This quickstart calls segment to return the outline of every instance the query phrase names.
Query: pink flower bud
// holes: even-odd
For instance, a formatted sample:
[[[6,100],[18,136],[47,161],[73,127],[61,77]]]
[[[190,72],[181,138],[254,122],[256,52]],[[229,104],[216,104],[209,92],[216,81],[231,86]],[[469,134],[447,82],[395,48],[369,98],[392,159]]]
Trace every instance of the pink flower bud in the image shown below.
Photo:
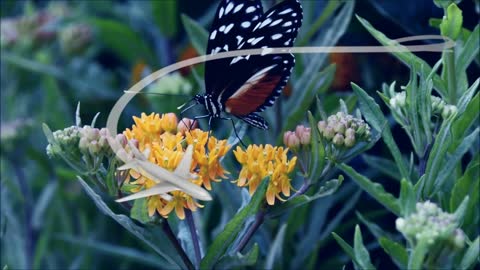
[[[284,140],[283,140],[285,145],[290,148],[296,148],[300,144],[300,140],[295,133],[296,132],[288,131],[284,133]]]
[[[184,134],[190,130],[197,128],[198,124],[198,122],[193,120],[189,118],[184,118],[178,123],[177,128],[177,132],[179,132],[182,134]]]

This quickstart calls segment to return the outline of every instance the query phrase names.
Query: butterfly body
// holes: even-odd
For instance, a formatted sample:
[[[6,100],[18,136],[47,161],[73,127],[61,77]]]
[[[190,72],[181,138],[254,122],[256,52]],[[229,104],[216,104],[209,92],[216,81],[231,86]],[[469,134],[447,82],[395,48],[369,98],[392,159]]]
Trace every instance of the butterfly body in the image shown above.
[[[210,31],[207,49],[207,54],[214,54],[237,50],[263,48],[265,52],[259,55],[244,55],[205,62],[205,83],[206,93],[202,95],[195,95],[194,100],[205,107],[208,115],[200,117],[219,118],[227,118],[222,116],[224,112],[239,118],[253,126],[262,129],[268,129],[268,123],[257,113],[265,110],[267,106],[272,106],[289,79],[295,60],[293,54],[279,54],[269,53],[268,48],[291,47],[296,37],[302,21],[302,11],[300,3],[296,0],[285,0],[268,11],[263,13],[260,0],[223,0],[218,8]]]

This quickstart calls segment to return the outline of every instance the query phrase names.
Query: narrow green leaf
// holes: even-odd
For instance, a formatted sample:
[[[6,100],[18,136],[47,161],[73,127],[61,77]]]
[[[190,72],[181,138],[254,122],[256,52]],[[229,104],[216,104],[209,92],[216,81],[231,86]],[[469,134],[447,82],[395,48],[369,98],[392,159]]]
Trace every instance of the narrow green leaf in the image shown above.
[[[275,238],[270,246],[268,254],[266,258],[265,267],[265,269],[274,269],[276,264],[275,262],[280,262],[282,258],[283,249],[284,245],[284,241],[286,230],[287,224],[283,224],[278,231],[275,237]]]
[[[462,142],[464,137],[465,137],[466,133],[470,128],[477,120],[479,116],[478,109],[480,106],[480,92],[477,93],[472,99],[466,107],[465,111],[460,115],[458,117],[454,122],[452,126],[452,130],[454,141],[450,148],[450,152],[456,149],[458,145]]]
[[[419,73],[423,74],[426,79],[431,72],[432,68],[428,65],[429,64],[411,52],[392,52],[392,54],[405,64],[408,65],[414,65],[416,69]],[[366,20],[357,15],[356,16],[360,22],[370,33],[375,39],[385,46],[402,46],[387,37],[382,33],[377,30]],[[447,94],[446,87],[441,78],[436,74],[432,77],[434,86],[444,97]]]
[[[354,249],[345,241],[338,235],[334,232],[332,232],[332,235],[336,241],[345,252],[351,258],[355,265],[360,265],[357,260],[355,256]]]
[[[40,196],[36,202],[33,210],[32,225],[34,228],[38,229],[42,226],[45,219],[46,210],[50,208],[49,207],[51,201],[54,197],[58,186],[58,182],[54,181],[50,181],[43,189],[41,194],[40,195]]]
[[[233,255],[224,256],[217,264],[215,269],[229,269],[241,267],[254,266],[256,263],[258,259],[259,253],[259,249],[258,244],[255,243],[251,249],[244,255],[240,253]]]
[[[381,246],[387,254],[391,256],[394,261],[400,269],[404,269],[407,267],[408,261],[408,254],[404,246],[400,244],[385,237],[382,237],[378,239],[378,240]]]
[[[366,164],[370,167],[398,181],[402,180],[401,179],[401,176],[396,164],[390,160],[377,156],[370,155],[364,154],[362,157]]]
[[[445,185],[448,178],[452,173],[454,169],[459,163],[466,152],[471,148],[474,143],[478,138],[478,135],[480,131],[480,128],[476,128],[471,134],[467,136],[454,152],[449,156],[447,161],[442,165],[440,172],[434,182],[434,188],[431,194],[432,196],[441,189]]]
[[[208,33],[202,26],[192,19],[186,15],[182,13],[181,18],[182,22],[186,32],[189,38],[192,43],[193,47],[197,50],[198,54],[203,55],[206,53],[207,44],[208,38]]]
[[[385,191],[382,185],[373,182],[369,179],[355,171],[353,168],[343,163],[337,164],[337,166],[349,176],[353,180],[364,190],[368,193],[380,203],[383,205],[390,211],[398,216],[402,215],[401,214],[401,210],[397,200],[393,195]]]
[[[153,17],[155,22],[159,28],[162,33],[166,36],[170,38],[176,35],[178,28],[178,16],[177,18],[178,10],[178,1],[166,1],[151,1]]]
[[[359,265],[362,269],[375,269],[375,268],[371,262],[370,256],[368,251],[366,247],[364,246],[361,231],[359,225],[356,225],[355,229],[354,240],[354,251],[355,257]]]
[[[454,2],[447,7],[445,16],[442,21],[440,25],[441,34],[444,36],[450,37],[451,39],[456,40],[461,31],[463,22],[463,19],[462,12]]]
[[[463,220],[465,216],[465,212],[466,213],[469,200],[469,196],[466,196],[463,200],[462,202],[455,211],[454,214],[456,220],[461,224],[463,223]]]
[[[401,188],[399,200],[399,203],[401,207],[402,216],[404,217],[408,216],[412,213],[415,212],[416,204],[416,195],[412,184],[408,181],[402,178],[401,183]]]
[[[464,72],[471,63],[477,56],[478,59],[479,50],[480,44],[479,46],[480,34],[480,25],[477,25],[469,36],[464,44],[463,48],[456,59],[455,63],[456,71],[457,76],[460,76],[460,72]]]
[[[99,41],[104,44],[105,47],[109,49],[129,63],[133,63],[140,59],[147,61],[151,64],[154,64],[150,62],[155,59],[151,50],[140,34],[131,29],[128,25],[115,20],[95,18],[89,21],[94,24],[98,32]]]
[[[453,186],[450,198],[450,211],[453,212],[460,205],[464,198],[468,195],[472,196],[472,192],[476,192],[472,188],[475,182],[480,180],[480,162],[479,155],[477,155],[476,158],[471,161],[466,170],[463,176],[456,181],[454,186]]]
[[[325,165],[325,150],[323,142],[318,129],[316,121],[313,117],[312,113],[308,110],[308,119],[310,124],[311,130],[311,151],[308,175],[313,184],[319,181],[324,169]]]
[[[359,212],[356,212],[356,214],[358,218],[369,230],[374,236],[378,239],[387,235],[387,232],[386,232],[379,226],[375,223],[368,220]]]
[[[178,254],[174,251],[174,247],[170,243],[165,235],[155,234],[151,231],[137,225],[127,216],[120,214],[115,214],[95,191],[81,178],[77,177],[80,183],[85,191],[102,213],[111,217],[124,228],[148,245],[160,255],[156,260],[166,268],[186,268]]]
[[[265,200],[265,193],[269,182],[268,178],[264,178],[255,192],[250,202],[231,219],[220,234],[216,236],[213,242],[207,251],[205,257],[202,259],[200,269],[212,269],[214,267],[234,241],[241,230],[246,220],[257,213]]]
[[[377,103],[361,88],[357,84],[352,83],[352,87],[355,93],[358,97],[359,102],[361,111],[363,115],[367,121],[373,128],[382,133],[383,140],[389,149],[394,159],[401,174],[402,178],[409,179],[409,172],[408,167],[405,162],[397,145],[394,140],[392,135],[391,130],[385,117]]]
[[[452,122],[454,118],[451,117],[443,121],[440,130],[437,135],[428,159],[426,168],[425,173],[425,185],[423,193],[426,194],[432,194],[434,187],[435,179],[437,178],[440,171],[442,167],[443,162],[446,157],[447,150],[452,142],[451,134],[451,128]]]
[[[462,114],[466,109],[467,108],[469,103],[471,102],[474,95],[480,83],[480,78],[479,78],[467,89],[460,99],[457,105],[458,113],[458,114]]]
[[[480,256],[480,237],[477,237],[471,244],[465,253],[460,263],[460,269],[469,269],[473,266],[476,260],[478,264],[478,259]]]
[[[429,244],[428,244],[427,240],[420,240],[415,247],[410,255],[407,269],[417,270],[418,269],[423,269],[423,267],[422,266],[429,248]]]
[[[311,196],[307,195],[300,195],[281,204],[274,206],[270,208],[268,213],[268,217],[276,217],[286,212],[287,210],[296,208],[314,201],[320,198],[331,195],[331,194],[335,193],[342,183],[344,179],[341,174],[338,179],[334,179],[327,181],[319,188],[318,192]]]

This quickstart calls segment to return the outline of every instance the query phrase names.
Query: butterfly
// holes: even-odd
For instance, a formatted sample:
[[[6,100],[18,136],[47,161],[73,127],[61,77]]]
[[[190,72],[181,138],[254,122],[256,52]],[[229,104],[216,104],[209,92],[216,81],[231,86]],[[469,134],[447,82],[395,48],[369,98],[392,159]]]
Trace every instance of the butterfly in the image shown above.
[[[205,67],[205,85],[206,93],[202,95],[195,95],[193,100],[205,107],[207,115],[195,117],[196,119],[209,118],[209,125],[213,118],[232,119],[222,116],[223,111],[244,121],[250,125],[262,129],[268,129],[268,123],[257,113],[264,111],[267,107],[272,106],[286,84],[291,74],[291,71],[295,64],[295,57],[291,54],[271,54],[260,55],[246,55],[220,59],[206,62]],[[214,54],[236,50],[279,47],[292,47],[302,23],[303,14],[301,4],[296,0],[286,0],[276,5],[264,13],[260,0],[222,0],[216,11],[208,39],[207,54]]]

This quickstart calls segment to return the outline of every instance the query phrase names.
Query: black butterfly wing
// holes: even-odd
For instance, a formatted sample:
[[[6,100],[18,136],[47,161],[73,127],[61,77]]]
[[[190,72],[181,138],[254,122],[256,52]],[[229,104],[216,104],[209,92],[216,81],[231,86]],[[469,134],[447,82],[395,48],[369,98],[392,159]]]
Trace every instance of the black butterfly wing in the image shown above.
[[[244,117],[250,115],[251,113],[263,111],[267,106],[271,106],[279,95],[289,79],[295,60],[293,54],[266,54],[262,55],[252,55],[240,56],[233,58],[230,62],[230,73],[227,86],[218,93],[218,98],[224,106],[225,111],[235,115]],[[275,6],[264,14],[254,28],[248,38],[239,44],[239,49],[265,48],[265,53],[268,53],[268,47],[291,47],[295,40],[302,22],[302,9],[300,3],[295,0],[287,0]]]
[[[222,0],[217,10],[213,21],[208,39],[207,54],[214,54],[222,52],[237,50],[239,45],[244,41],[246,37],[250,35],[253,29],[263,14],[263,12],[260,0]],[[205,79],[206,93],[211,94],[221,89],[224,89],[229,80],[231,58],[225,58],[206,62],[205,67]]]

